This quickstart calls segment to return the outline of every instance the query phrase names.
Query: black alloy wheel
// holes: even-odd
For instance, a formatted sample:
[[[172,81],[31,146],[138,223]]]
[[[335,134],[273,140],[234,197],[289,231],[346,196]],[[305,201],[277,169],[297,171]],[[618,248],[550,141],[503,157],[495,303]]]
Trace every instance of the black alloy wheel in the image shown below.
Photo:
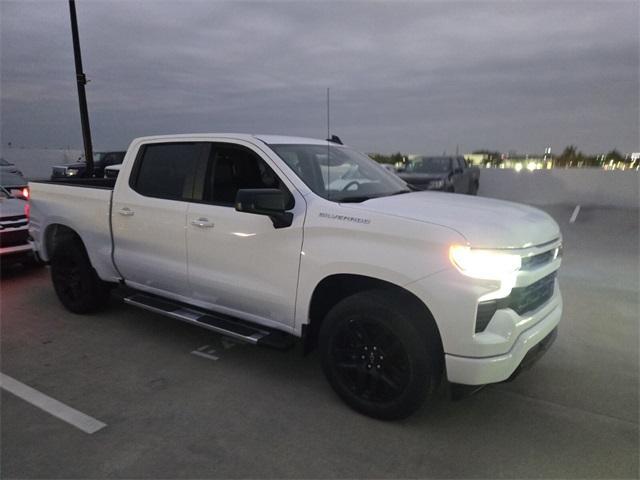
[[[80,314],[94,312],[105,306],[108,301],[111,286],[107,283],[100,280],[92,266],[83,244],[77,239],[68,239],[57,245],[51,259],[51,276],[55,291],[59,299],[69,311]]]
[[[337,303],[326,316],[320,328],[319,344],[323,370],[330,384],[343,401],[358,412],[376,418],[388,420],[404,418],[416,411],[431,394],[440,376],[440,349],[436,348],[435,338],[428,327],[433,320],[425,315],[403,296],[394,291],[372,290],[354,294]]]
[[[339,381],[350,391],[355,395],[367,401],[378,403],[386,403],[398,398],[406,390],[410,376],[410,366],[406,351],[400,339],[382,324],[371,319],[367,319],[360,316],[354,316],[343,323],[336,334],[334,341],[329,348],[332,366]]]

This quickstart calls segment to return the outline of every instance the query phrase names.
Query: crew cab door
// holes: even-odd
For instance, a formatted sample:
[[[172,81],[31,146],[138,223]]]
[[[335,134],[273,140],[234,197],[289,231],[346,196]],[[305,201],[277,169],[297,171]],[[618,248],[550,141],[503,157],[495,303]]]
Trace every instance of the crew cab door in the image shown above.
[[[293,326],[305,207],[304,199],[278,170],[266,154],[250,144],[237,141],[209,143],[207,159],[200,164],[197,176],[203,182],[196,182],[195,196],[201,200],[189,204],[186,228],[189,279],[192,298],[210,309],[273,326]],[[279,188],[290,194],[289,210],[294,214],[292,225],[276,229],[270,217],[235,211],[234,203],[238,189]]]
[[[185,296],[189,295],[185,233],[188,202],[192,198],[195,169],[204,144],[195,142],[151,143],[142,145],[133,165],[128,172],[123,172],[114,192],[112,206],[112,223],[114,247],[113,255],[116,267],[130,286],[161,294],[166,293]]]

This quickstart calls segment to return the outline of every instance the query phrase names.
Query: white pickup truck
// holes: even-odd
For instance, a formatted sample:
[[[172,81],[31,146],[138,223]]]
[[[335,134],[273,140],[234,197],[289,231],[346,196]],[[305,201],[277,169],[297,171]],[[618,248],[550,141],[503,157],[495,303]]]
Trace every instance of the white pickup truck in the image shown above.
[[[111,287],[120,284],[127,303],[256,344],[283,346],[302,336],[306,350],[318,346],[325,375],[339,396],[356,410],[379,419],[405,418],[428,400],[443,377],[453,384],[480,385],[507,380],[545,351],[554,339],[563,308],[556,274],[561,262],[561,234],[558,226],[546,213],[527,206],[495,200],[433,192],[411,192],[403,181],[352,148],[326,141],[295,137],[224,134],[196,134],[140,138],[131,142],[117,179],[87,179],[31,183],[31,233],[41,260],[50,262],[54,289],[65,307],[75,313],[90,313],[105,305]]]

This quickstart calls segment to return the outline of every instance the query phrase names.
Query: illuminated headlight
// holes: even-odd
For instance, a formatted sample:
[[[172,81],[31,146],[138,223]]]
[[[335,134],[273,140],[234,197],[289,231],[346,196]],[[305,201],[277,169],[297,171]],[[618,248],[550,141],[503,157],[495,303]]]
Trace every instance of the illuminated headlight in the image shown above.
[[[450,246],[450,258],[452,262],[463,274],[474,278],[492,280],[503,280],[507,277],[510,277],[521,268],[521,256],[494,250],[473,249],[467,246],[457,245]]]
[[[434,180],[429,183],[429,186],[432,188],[440,188],[444,187],[444,180]]]
[[[79,169],[75,168],[68,168],[66,172],[66,175],[69,176],[75,176],[79,173]]]

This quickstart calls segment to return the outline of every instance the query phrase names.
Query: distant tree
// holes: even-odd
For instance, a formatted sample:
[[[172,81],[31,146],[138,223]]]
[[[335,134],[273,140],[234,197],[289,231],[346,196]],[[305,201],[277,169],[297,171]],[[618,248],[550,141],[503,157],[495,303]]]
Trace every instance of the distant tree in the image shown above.
[[[605,161],[608,162],[612,160],[614,161],[614,163],[626,161],[623,155],[615,149],[613,149],[605,155]]]
[[[486,149],[480,149],[482,150],[477,150],[472,152],[472,154],[480,154],[487,155],[488,161],[492,163],[493,164],[501,164],[502,162],[502,156],[501,152],[497,151],[493,151]]]
[[[579,161],[583,160],[582,153],[578,151],[576,146],[570,145],[566,146],[562,153],[556,158],[555,162],[556,166],[567,167],[573,166],[577,166]]]
[[[378,153],[370,153],[367,155],[379,163],[391,164],[395,164],[399,162],[403,162],[405,156],[400,152],[389,155],[385,155]]]

